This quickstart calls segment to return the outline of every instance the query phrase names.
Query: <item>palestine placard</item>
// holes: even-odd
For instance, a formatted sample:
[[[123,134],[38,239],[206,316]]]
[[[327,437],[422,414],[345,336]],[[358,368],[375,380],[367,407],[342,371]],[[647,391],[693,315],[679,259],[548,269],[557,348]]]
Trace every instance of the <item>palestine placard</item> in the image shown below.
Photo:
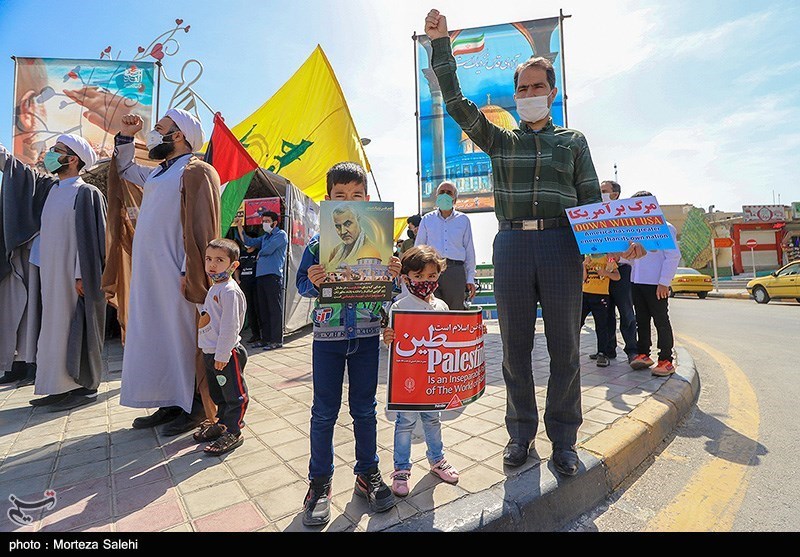
[[[391,327],[395,330],[395,339],[390,350],[387,396],[388,410],[419,411],[433,411],[459,408],[476,400],[483,394],[486,384],[486,373],[483,332],[482,312],[479,308],[474,310],[441,312],[431,311],[393,310]]]

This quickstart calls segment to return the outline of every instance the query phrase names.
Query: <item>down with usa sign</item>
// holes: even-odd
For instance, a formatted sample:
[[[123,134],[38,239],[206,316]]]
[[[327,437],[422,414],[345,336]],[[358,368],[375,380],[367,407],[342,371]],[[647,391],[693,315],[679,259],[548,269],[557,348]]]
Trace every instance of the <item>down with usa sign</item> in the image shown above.
[[[388,410],[419,411],[430,411],[454,409],[475,401],[484,393],[486,382],[482,313],[479,308],[474,310],[441,312],[433,311],[393,310],[391,327],[395,330],[395,339],[390,349],[387,406]]]

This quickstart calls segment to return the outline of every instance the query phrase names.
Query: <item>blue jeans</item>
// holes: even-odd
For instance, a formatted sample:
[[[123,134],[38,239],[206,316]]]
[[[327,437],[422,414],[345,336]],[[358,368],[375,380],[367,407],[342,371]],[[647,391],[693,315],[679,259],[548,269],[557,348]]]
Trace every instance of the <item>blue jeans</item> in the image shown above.
[[[377,442],[376,396],[379,362],[379,336],[365,338],[334,341],[312,341],[312,361],[313,401],[311,413],[309,479],[333,476],[334,465],[333,432],[341,405],[345,366],[347,367],[349,388],[349,411],[353,421],[356,463],[354,470],[355,474],[364,474],[378,465]]]
[[[411,470],[411,445],[412,433],[419,417],[421,418],[427,447],[426,455],[430,464],[434,464],[444,458],[440,418],[441,412],[414,412],[398,411],[395,423],[394,446],[394,470]]]

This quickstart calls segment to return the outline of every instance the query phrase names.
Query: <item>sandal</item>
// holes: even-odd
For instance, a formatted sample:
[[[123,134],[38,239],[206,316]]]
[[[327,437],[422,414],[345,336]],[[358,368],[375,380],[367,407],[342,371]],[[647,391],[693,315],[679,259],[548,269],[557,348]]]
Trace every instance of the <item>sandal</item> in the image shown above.
[[[217,423],[219,422],[211,423],[206,421],[199,427],[201,428],[192,435],[196,442],[213,441],[219,438],[226,430],[224,425]]]
[[[215,441],[204,448],[204,452],[213,455],[220,455],[226,453],[235,449],[243,444],[244,439],[242,433],[236,434],[226,431],[217,439]]]

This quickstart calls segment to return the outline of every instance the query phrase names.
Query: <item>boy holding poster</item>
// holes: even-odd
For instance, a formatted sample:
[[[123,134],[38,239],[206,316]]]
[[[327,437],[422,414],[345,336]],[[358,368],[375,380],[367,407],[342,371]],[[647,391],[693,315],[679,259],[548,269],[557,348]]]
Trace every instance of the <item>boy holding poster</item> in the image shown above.
[[[394,466],[392,490],[395,495],[403,497],[409,494],[408,480],[411,474],[411,438],[417,419],[421,417],[427,448],[426,455],[429,461],[431,473],[445,482],[453,484],[458,482],[459,472],[444,459],[440,417],[442,412],[429,412],[397,411],[394,439]],[[394,302],[390,310],[406,310],[449,311],[448,304],[432,295],[438,286],[439,277],[446,267],[446,262],[433,247],[425,245],[413,247],[404,253],[401,263],[401,274],[409,292]],[[390,326],[384,330],[384,342],[390,347],[395,338],[395,332]]]
[[[320,259],[319,234],[308,242],[297,273],[296,286],[302,297],[317,298],[313,315],[312,373],[313,399],[311,413],[309,479],[310,485],[304,500],[303,524],[307,526],[322,526],[330,520],[331,481],[334,469],[333,434],[341,405],[345,366],[347,366],[349,411],[353,419],[356,461],[353,471],[356,475],[355,494],[366,498],[372,511],[385,512],[395,505],[395,498],[390,489],[383,481],[378,467],[377,442],[376,396],[379,365],[379,340],[383,303],[377,302],[319,303],[320,286],[328,274]],[[366,172],[358,164],[346,162],[334,165],[327,173],[327,200],[350,201],[368,201]],[[400,259],[392,256],[388,269],[392,281],[400,272]]]
[[[609,355],[613,353],[612,335],[616,331],[609,331],[608,322],[608,316],[610,301],[610,281],[618,281],[621,277],[616,260],[608,255],[593,256],[587,255],[584,260],[583,277],[583,293],[582,324],[590,312],[594,318],[597,341],[596,366],[601,367],[609,367]]]

